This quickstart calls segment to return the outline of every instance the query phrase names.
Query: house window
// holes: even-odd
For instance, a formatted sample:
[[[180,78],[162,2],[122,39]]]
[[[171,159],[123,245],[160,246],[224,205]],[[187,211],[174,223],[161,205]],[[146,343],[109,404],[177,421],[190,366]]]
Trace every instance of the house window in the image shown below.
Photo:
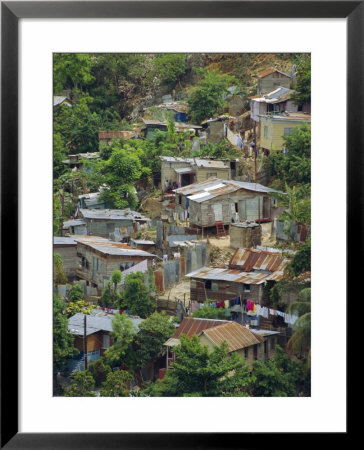
[[[217,178],[217,173],[207,173],[207,178],[213,177]]]
[[[243,286],[244,292],[250,292],[250,284],[245,284],[245,282]]]
[[[284,128],[284,136],[289,136],[291,133],[293,129],[294,128]]]
[[[133,266],[135,264],[132,262],[123,262],[121,263],[120,264],[120,270],[123,271]]]
[[[235,202],[234,204],[235,208],[235,212],[238,213],[239,212],[238,209],[238,202]]]
[[[100,272],[101,268],[101,262],[97,257],[96,268],[97,272]]]
[[[212,282],[211,285],[211,290],[215,292],[219,291],[218,290],[218,283],[216,282]]]
[[[264,126],[264,138],[268,138],[268,126]]]
[[[180,194],[178,197],[178,204],[181,205],[182,203],[182,197]]]
[[[206,280],[205,283],[205,289],[209,289],[210,290],[212,285],[212,281],[210,280]]]
[[[248,359],[249,350],[246,346],[246,348],[244,348],[244,358],[247,359]]]
[[[106,349],[110,347],[110,335],[106,334],[103,334],[103,347],[101,348]]]
[[[258,358],[258,346],[256,343],[253,347],[253,350],[254,360],[257,360]]]
[[[271,350],[274,350],[275,348],[275,338],[272,338],[271,341]]]

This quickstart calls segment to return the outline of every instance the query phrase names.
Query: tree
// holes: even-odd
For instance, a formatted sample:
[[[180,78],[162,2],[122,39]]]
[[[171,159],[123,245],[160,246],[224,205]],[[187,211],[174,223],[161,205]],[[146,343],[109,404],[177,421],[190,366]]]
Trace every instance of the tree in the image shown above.
[[[100,392],[101,397],[128,397],[127,383],[133,379],[132,375],[128,372],[124,370],[118,370],[120,371],[115,371],[107,373],[106,380],[102,384],[103,387]]]
[[[227,317],[227,313],[226,315],[225,309],[221,308],[210,307],[208,302],[205,302],[202,308],[192,313],[192,317],[198,318],[217,319],[226,319]]]
[[[311,288],[305,288],[298,294],[298,301],[293,303],[288,306],[287,311],[289,313],[294,314],[299,316],[293,325],[294,333],[287,343],[287,350],[289,354],[293,354],[307,362],[307,366],[310,367],[311,332]]]
[[[95,381],[95,386],[98,387],[105,381],[106,381],[107,374],[111,372],[112,370],[105,357],[100,357],[100,358],[93,362],[89,364],[88,363],[88,368],[87,370],[88,374],[92,376]]]
[[[297,73],[297,82],[295,87],[295,91],[291,97],[298,105],[302,105],[311,102],[311,54],[302,54],[296,55]]]
[[[277,345],[274,359],[269,360],[265,363],[258,361],[254,361],[253,374],[253,393],[254,397],[293,397],[298,395],[299,386],[303,376],[303,368],[301,364],[292,360],[286,355],[281,347]]]
[[[90,54],[86,53],[54,53],[53,58],[53,79],[54,93],[57,95],[63,90],[67,88],[83,89],[94,81],[94,77],[91,73],[92,65],[92,59]]]
[[[122,280],[122,272],[116,268],[111,275],[111,282],[106,283],[106,285],[104,289],[101,297],[100,302],[102,306],[110,307],[114,307],[120,310],[120,305],[122,297],[120,293],[117,290],[117,286]]]
[[[135,369],[139,369],[145,366],[148,361],[152,360],[165,353],[166,349],[164,345],[165,341],[173,335],[176,328],[165,313],[159,313],[155,312],[139,325],[139,331],[135,338],[133,345],[133,351],[131,356],[133,357],[133,366]]]
[[[130,310],[131,314],[140,316],[142,318],[147,318],[155,309],[155,305],[150,296],[148,289],[145,285],[144,278],[144,274],[141,272],[135,272],[137,273],[132,273],[126,276],[125,283],[125,289],[123,293],[123,297],[122,306],[126,309]]]
[[[181,343],[176,348],[176,361],[172,363],[173,369],[168,371],[163,380],[159,380],[150,388],[148,393],[153,396],[248,396],[248,391],[250,375],[249,370],[244,361],[237,353],[228,354],[227,348],[227,344],[223,343],[221,347],[216,346],[211,353],[206,346],[201,346],[198,336],[187,337],[181,334],[180,339]]]
[[[53,367],[55,372],[60,370],[65,367],[67,359],[71,358],[77,355],[79,352],[74,346],[74,336],[68,331],[68,321],[67,316],[63,314],[63,311],[65,306],[62,300],[56,295],[54,295],[53,306]]]
[[[288,276],[292,277],[296,277],[303,273],[307,271],[311,271],[311,236],[308,236],[307,240],[301,244],[299,248],[295,254],[293,258],[287,265],[285,268],[285,272]]]
[[[64,397],[94,397],[97,395],[93,392],[92,392],[95,386],[95,381],[92,376],[85,371],[81,371],[76,373],[73,378],[72,384],[64,389]]]
[[[203,77],[199,84],[192,92],[188,100],[188,104],[189,108],[188,113],[193,123],[199,124],[204,120],[214,116],[215,114],[222,113],[225,103],[223,96],[226,92],[229,85],[233,84],[236,80],[232,77],[222,73],[217,70],[202,70]]]
[[[275,179],[278,189],[284,188],[286,182],[289,186],[310,184],[311,180],[311,129],[309,125],[304,124],[299,127],[296,127],[289,136],[284,137],[285,146],[287,151],[286,156],[281,153],[271,153],[266,160],[266,166],[269,173]]]
[[[129,350],[132,342],[137,332],[137,330],[132,321],[125,312],[121,314],[116,314],[113,319],[112,324],[113,332],[112,330],[111,335],[113,340],[113,344],[105,353],[106,361],[111,365],[119,363],[123,360],[122,359]]]
[[[184,75],[187,69],[186,58],[185,54],[164,53],[155,55],[154,62],[156,69],[157,74],[163,83],[174,86],[178,82],[180,86],[181,77]]]
[[[57,253],[55,252],[53,255],[53,280],[55,285],[68,283],[67,282],[67,278],[66,274],[64,270],[62,257]]]
[[[57,107],[54,111],[54,120],[53,125],[55,133],[61,138],[62,142],[57,142],[57,149],[61,148],[68,153],[75,154],[89,152],[97,152],[99,144],[98,131],[103,128],[100,116],[95,112],[91,111],[90,106],[94,99],[88,95],[84,94],[77,99],[77,103],[71,108],[64,105]]]

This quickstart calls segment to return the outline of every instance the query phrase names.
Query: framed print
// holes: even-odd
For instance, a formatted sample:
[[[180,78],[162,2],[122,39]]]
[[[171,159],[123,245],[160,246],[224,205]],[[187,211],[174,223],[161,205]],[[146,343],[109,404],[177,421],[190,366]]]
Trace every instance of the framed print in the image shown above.
[[[2,211],[1,284],[1,444],[2,448],[238,448],[262,445],[264,440],[284,439],[293,443],[298,437],[307,443],[311,433],[336,434],[335,439],[347,439],[347,319],[350,289],[358,278],[360,268],[346,255],[353,246],[361,248],[362,208],[363,84],[364,5],[360,1],[134,1],[47,2],[17,1],[1,2],[1,204]],[[67,116],[74,102],[65,95],[69,71],[53,79],[54,64],[65,62],[62,55],[86,55],[80,66],[88,64],[95,55],[187,55],[280,54],[309,55],[312,73],[312,280],[312,383],[309,396],[279,395],[232,396],[227,399],[212,395],[202,398],[188,391],[184,398],[154,398],[153,394],[124,397],[72,398],[54,395],[52,375],[52,307],[49,300],[53,294],[53,233],[51,212],[55,210],[52,188],[54,170],[52,156],[55,134],[53,87],[61,79],[62,102],[70,100],[70,107],[64,116],[76,131],[76,116]],[[92,276],[84,289],[88,297],[103,297],[107,285],[94,283],[104,268],[106,243],[100,240],[113,234],[113,241],[139,257],[153,254],[152,250],[137,248],[139,238],[152,245],[141,231],[142,216],[133,227],[133,246],[115,237],[123,228],[106,227],[108,233],[97,235],[96,229],[71,233],[80,248],[93,248],[91,257],[77,248],[78,271],[90,270]],[[244,94],[251,102],[264,103],[267,123],[253,126],[245,156],[255,167],[255,178],[243,178],[237,182],[257,184],[257,151],[254,147],[258,133],[260,137],[260,161],[276,148],[261,147],[262,142],[270,133],[268,126],[276,114],[288,121],[287,104],[281,112],[279,102],[269,100],[266,94],[278,88],[287,93],[293,85],[283,86],[288,75],[280,67],[278,83],[258,92]],[[165,200],[172,191],[183,197],[183,188],[200,180],[184,159],[171,175],[160,176],[158,188]],[[101,176],[95,182],[109,191],[111,201],[114,188],[125,201],[102,207],[110,211],[126,208],[135,191],[122,195],[119,181],[112,186],[109,178],[102,178],[110,146],[108,142],[103,148],[105,159],[101,166],[88,166]],[[250,197],[230,205],[229,214],[264,225],[264,200],[261,211]],[[206,124],[213,135],[209,122],[216,112],[197,115],[203,101],[203,95],[195,110],[196,125],[187,124],[183,131],[195,136]],[[84,368],[98,350],[87,348],[87,320],[77,325]],[[212,301],[206,295],[220,289],[213,277],[204,284],[207,307],[232,308],[230,297]],[[77,131],[65,140],[71,149],[68,159],[58,161],[69,166],[84,142]],[[128,63],[143,80],[151,67],[132,58],[123,61],[118,70],[128,71]],[[136,131],[122,121],[129,133],[147,133],[149,124],[163,126],[167,120],[154,108],[154,116]],[[115,244],[108,255],[115,259],[119,273],[127,271],[145,260],[116,260]],[[133,318],[132,306],[121,301],[101,306],[122,316],[125,309]],[[61,222],[56,231],[61,238],[66,221],[65,184],[62,180]],[[222,205],[212,205],[214,233],[219,234],[218,224],[226,211]],[[223,136],[244,141],[245,136],[237,134],[229,118]],[[69,215],[73,227],[90,227],[86,216]],[[105,57],[98,69],[98,75],[111,72],[112,59]],[[294,114],[311,118],[303,101]],[[178,110],[175,127],[182,127],[186,110]],[[203,204],[198,189],[188,200],[196,205]],[[201,330],[198,339],[216,340],[208,330]],[[173,217],[170,222],[174,231],[186,217]],[[103,333],[102,352],[114,343]],[[236,116],[242,117],[252,106],[238,106]],[[132,181],[143,185],[143,172],[141,167]],[[252,299],[254,282],[241,285]],[[217,166],[203,175],[209,180],[220,170]],[[92,128],[94,116],[90,113],[83,122]],[[97,138],[93,147],[88,139],[85,148],[100,150]],[[169,61],[160,57],[159,65],[166,72]],[[161,254],[156,264],[167,264],[168,255]],[[292,128],[288,125],[281,130],[287,138],[292,134]],[[173,77],[178,61],[175,57],[168,77]],[[226,58],[227,73],[232,74],[232,59]],[[269,351],[273,344],[264,346],[264,339],[250,334]],[[174,250],[168,258],[178,261],[182,256]],[[182,150],[187,138],[178,144],[182,159],[186,157]],[[185,276],[202,268],[190,266]],[[99,85],[93,94],[97,96],[106,87]],[[84,92],[76,86],[76,98],[81,98]],[[211,68],[219,66],[214,58],[209,59]],[[189,225],[193,224],[191,206],[188,211]],[[163,359],[169,368],[169,348]],[[202,274],[190,280],[191,289]],[[124,79],[122,89],[133,89]],[[286,149],[283,144],[279,151],[284,159]],[[78,61],[69,59],[67,70]],[[243,325],[243,304],[240,296],[241,319]],[[129,105],[128,116],[133,117],[134,109]],[[153,282],[158,283],[158,277],[152,269]],[[151,257],[146,268],[155,268]],[[258,276],[270,278],[265,269]],[[248,331],[256,325],[249,318]],[[158,374],[162,380],[165,374],[160,366]],[[171,157],[167,151],[157,157]],[[237,268],[229,265],[230,275]]]

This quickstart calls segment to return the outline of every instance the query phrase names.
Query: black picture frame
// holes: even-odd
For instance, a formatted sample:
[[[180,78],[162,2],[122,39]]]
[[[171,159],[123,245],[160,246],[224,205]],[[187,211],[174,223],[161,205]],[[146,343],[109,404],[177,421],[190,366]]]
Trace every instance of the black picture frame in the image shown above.
[[[259,448],[264,440],[272,444],[274,435],[266,433],[188,433],[122,433],[18,433],[18,352],[16,342],[19,326],[13,321],[9,322],[8,317],[17,318],[18,308],[16,303],[18,279],[17,272],[19,247],[15,238],[18,232],[18,23],[21,18],[250,18],[347,18],[347,198],[347,249],[354,248],[362,250],[363,210],[363,184],[362,180],[364,132],[364,1],[167,1],[135,1],[103,1],[36,2],[9,1],[1,2],[1,282],[1,448],[12,449],[110,449],[215,448]],[[361,264],[356,264],[351,258],[347,258],[346,265],[348,288],[360,279]],[[294,433],[283,438],[282,445],[292,444],[298,439]],[[335,440],[338,444],[349,436],[349,419],[347,433],[336,433]],[[313,437],[303,434],[300,438],[299,445],[308,444]],[[11,334],[12,346],[6,345]],[[327,435],[322,438],[327,444]],[[319,438],[317,433],[314,442]]]

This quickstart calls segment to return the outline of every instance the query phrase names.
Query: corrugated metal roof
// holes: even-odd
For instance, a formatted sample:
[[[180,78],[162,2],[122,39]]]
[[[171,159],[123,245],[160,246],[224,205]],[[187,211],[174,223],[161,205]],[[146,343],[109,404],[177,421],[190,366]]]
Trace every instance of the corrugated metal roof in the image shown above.
[[[184,162],[192,164],[194,163],[194,159],[192,158],[170,157],[172,156],[161,156],[159,157],[161,161],[172,162],[180,162],[178,163]]]
[[[73,238],[67,237],[54,237],[53,240],[54,245],[76,245],[77,243]]]
[[[237,248],[231,258],[229,262],[229,268],[234,269],[241,270],[249,272],[253,270],[262,270],[272,272],[282,270],[287,263],[289,261],[280,254],[267,251],[250,248]]]
[[[278,72],[284,75],[289,78],[291,77],[287,74],[280,71],[279,70],[272,67],[270,67],[260,72],[256,75],[257,77],[262,78],[267,76],[275,72]]]
[[[280,114],[267,114],[259,115],[259,117],[263,117],[267,119],[269,119],[281,121],[295,121],[310,122],[311,120],[311,116],[310,114],[300,113],[284,113]]]
[[[215,197],[228,194],[242,189],[259,193],[263,193],[280,192],[257,183],[242,182],[233,180],[221,180],[215,177],[212,177],[201,182],[192,184],[175,190],[176,193],[186,196],[191,200],[198,202],[202,202]]]
[[[92,248],[105,254],[117,256],[143,256],[148,258],[157,256],[147,252],[136,248],[124,243],[114,242],[101,237],[93,236],[77,235],[73,236],[74,240],[87,246]]]
[[[192,167],[186,167],[184,168],[176,168],[174,169],[176,173],[188,173],[194,170],[193,169]]]
[[[183,334],[189,337],[199,333],[204,330],[213,327],[215,327],[224,323],[229,323],[229,321],[223,320],[202,319],[200,318],[185,317],[175,332],[172,338],[179,338],[180,335]]]
[[[86,322],[86,334],[87,336],[95,333],[99,331],[105,331],[112,332],[112,321],[115,316],[97,316],[87,315]],[[85,314],[81,313],[77,313],[68,319],[68,329],[72,334],[77,335],[83,336],[84,332],[84,320]],[[144,319],[132,317],[130,319],[133,323],[138,330],[140,323],[144,321]]]
[[[137,219],[150,220],[150,219],[142,215],[138,212],[127,209],[123,210],[99,209],[80,209],[80,212],[85,219],[90,219],[113,220],[133,220]]]
[[[220,160],[209,160],[205,159],[195,158],[195,162],[198,167],[210,168],[223,169],[228,169],[228,167],[225,162],[224,162]]]
[[[283,271],[278,271],[273,273],[255,272],[246,272],[238,270],[219,268],[204,267],[185,275],[185,276],[189,278],[194,278],[211,280],[222,281],[226,281],[238,283],[253,284],[261,284],[268,280],[278,281],[283,278]]]
[[[259,344],[263,342],[261,338],[252,333],[249,329],[235,322],[230,322],[223,324],[221,324],[215,327],[203,330],[199,335],[205,335],[214,345],[221,346],[223,342],[226,342],[228,346],[229,352],[236,351],[250,346]]]
[[[67,228],[71,226],[75,226],[86,225],[86,222],[82,220],[78,219],[74,220],[72,220],[64,222],[63,225],[64,228]]]

